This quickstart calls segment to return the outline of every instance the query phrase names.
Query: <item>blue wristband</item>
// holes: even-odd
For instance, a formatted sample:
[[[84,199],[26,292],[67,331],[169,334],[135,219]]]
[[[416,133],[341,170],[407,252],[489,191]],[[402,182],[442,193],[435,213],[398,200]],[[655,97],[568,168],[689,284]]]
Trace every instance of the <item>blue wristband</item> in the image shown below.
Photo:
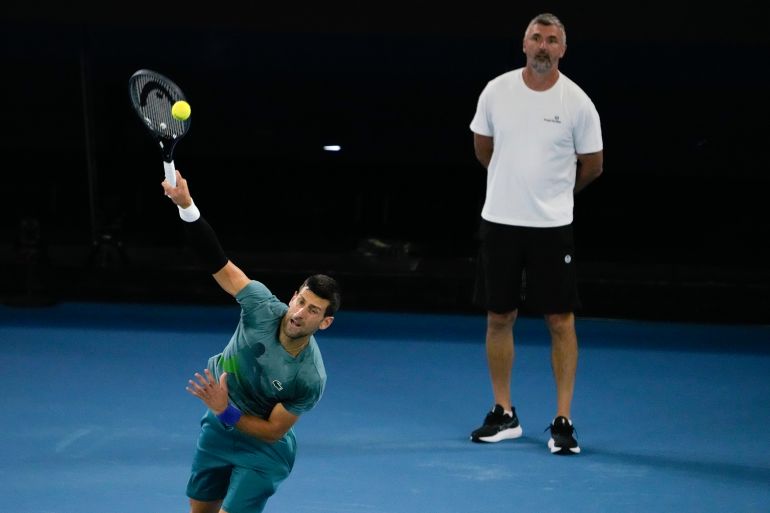
[[[242,416],[242,412],[237,408],[231,404],[228,404],[227,408],[221,413],[215,416],[225,425],[228,426],[235,426]]]

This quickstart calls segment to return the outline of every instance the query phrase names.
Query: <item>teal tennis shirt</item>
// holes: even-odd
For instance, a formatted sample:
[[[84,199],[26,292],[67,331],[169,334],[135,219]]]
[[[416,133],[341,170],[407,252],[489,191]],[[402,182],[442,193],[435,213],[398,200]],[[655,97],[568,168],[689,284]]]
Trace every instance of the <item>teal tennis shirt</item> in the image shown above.
[[[209,358],[208,367],[218,381],[222,372],[228,372],[228,385],[230,401],[245,413],[267,419],[276,403],[282,403],[285,409],[295,415],[300,415],[312,409],[322,396],[326,382],[326,373],[321,353],[314,336],[311,336],[309,343],[296,358],[287,353],[279,341],[278,334],[282,318],[289,306],[278,300],[263,283],[252,281],[235,296],[241,307],[241,315],[239,324],[223,352]]]

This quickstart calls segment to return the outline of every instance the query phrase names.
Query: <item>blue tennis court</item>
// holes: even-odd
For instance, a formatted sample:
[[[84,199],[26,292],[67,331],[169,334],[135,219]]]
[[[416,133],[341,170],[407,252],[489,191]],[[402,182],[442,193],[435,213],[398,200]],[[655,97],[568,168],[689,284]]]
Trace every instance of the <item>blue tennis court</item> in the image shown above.
[[[521,439],[488,445],[472,444],[467,438],[491,404],[483,340],[484,316],[341,311],[332,329],[317,333],[329,377],[324,398],[296,427],[299,448],[295,470],[268,504],[266,512],[328,513],[484,513],[495,510],[538,512],[770,512],[770,458],[763,445],[770,422],[770,327],[761,325],[705,325],[579,318],[577,326],[581,349],[573,417],[583,453],[574,457],[552,456],[546,447],[554,403],[547,332],[541,318],[521,318],[517,326],[517,360],[513,378],[513,398],[525,433]],[[0,308],[0,346],[5,386],[0,401],[0,510],[17,513],[116,513],[188,511],[184,491],[203,406],[184,390],[188,378],[226,344],[237,322],[239,307],[66,303],[47,308]]]

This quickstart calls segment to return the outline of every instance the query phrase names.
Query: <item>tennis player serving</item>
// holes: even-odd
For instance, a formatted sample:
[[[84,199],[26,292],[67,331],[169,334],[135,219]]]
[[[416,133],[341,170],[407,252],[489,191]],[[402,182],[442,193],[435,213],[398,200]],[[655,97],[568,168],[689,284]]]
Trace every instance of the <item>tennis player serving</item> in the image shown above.
[[[166,195],[177,205],[192,247],[204,267],[224,290],[235,298],[241,307],[240,319],[234,333],[222,352],[211,357],[205,370],[189,381],[187,390],[206,405],[186,492],[189,498],[192,513],[250,513],[263,511],[267,500],[290,473],[294,463],[297,445],[293,427],[301,415],[314,407],[321,397],[326,383],[326,374],[321,353],[313,333],[330,327],[341,302],[338,283],[331,277],[319,274],[308,277],[300,286],[287,305],[276,298],[263,283],[249,279],[225,254],[213,229],[201,215],[190,194],[186,180],[176,170],[176,187],[164,180],[162,185]]]

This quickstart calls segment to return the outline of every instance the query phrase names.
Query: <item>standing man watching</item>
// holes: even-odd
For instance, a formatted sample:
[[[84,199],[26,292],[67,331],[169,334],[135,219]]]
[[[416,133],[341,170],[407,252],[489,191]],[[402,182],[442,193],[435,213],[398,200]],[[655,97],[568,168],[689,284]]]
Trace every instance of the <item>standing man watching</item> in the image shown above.
[[[470,434],[473,442],[497,442],[522,436],[522,429],[511,400],[511,376],[514,359],[513,329],[520,305],[524,302],[532,312],[544,315],[552,343],[551,361],[556,387],[556,414],[550,425],[549,449],[552,453],[575,454],[580,452],[571,418],[571,410],[578,357],[574,310],[579,307],[572,224],[574,195],[603,173],[603,146],[599,115],[593,103],[584,91],[557,68],[566,51],[566,28],[554,14],[544,13],[532,18],[526,29],[523,41],[526,66],[500,75],[487,83],[479,98],[476,112],[470,126],[474,136],[475,156],[487,170],[486,198],[481,215],[481,236],[474,301],[487,311],[486,350],[494,402],[482,425]]]

